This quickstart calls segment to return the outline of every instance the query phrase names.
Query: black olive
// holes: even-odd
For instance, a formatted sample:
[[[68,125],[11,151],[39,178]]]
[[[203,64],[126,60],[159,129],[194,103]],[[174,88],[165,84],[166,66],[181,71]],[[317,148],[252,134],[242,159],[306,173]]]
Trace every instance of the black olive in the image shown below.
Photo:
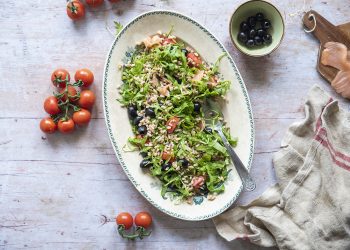
[[[246,46],[250,48],[254,47],[254,40],[253,39],[249,39],[246,43]]]
[[[145,111],[145,115],[151,117],[151,118],[155,118],[156,115],[154,109],[152,108],[146,108]]]
[[[140,122],[143,118],[142,116],[138,116],[133,120],[133,124],[136,126],[138,126]]]
[[[265,44],[270,44],[272,41],[272,36],[270,34],[266,34],[263,38]]]
[[[165,171],[169,169],[172,165],[172,164],[168,162],[169,163],[163,163],[161,167],[162,170]]]
[[[256,35],[256,30],[254,29],[250,29],[248,35],[249,33],[249,38],[253,39]]]
[[[262,45],[263,41],[263,39],[261,37],[257,36],[254,38],[254,42],[256,46],[258,46]]]
[[[181,159],[177,162],[183,167],[187,167],[189,165],[189,161],[187,159],[183,158],[184,159]]]
[[[147,159],[145,159],[141,161],[140,166],[142,168],[148,168],[152,166],[152,163]]]
[[[204,195],[206,195],[210,192],[209,191],[206,184],[204,184],[199,188],[199,192]]]
[[[262,21],[264,19],[264,15],[261,13],[257,13],[256,16],[257,21]]]
[[[257,35],[261,37],[262,39],[263,37],[266,33],[267,32],[263,29],[261,28],[257,30]]]
[[[256,23],[257,20],[255,16],[250,16],[252,17],[249,17],[247,21],[250,27],[253,28],[255,27]]]
[[[194,112],[199,113],[201,109],[201,104],[198,102],[194,102]]]
[[[174,77],[174,78],[178,84],[181,84],[182,82],[183,81],[179,78],[175,76]]]
[[[238,36],[238,40],[243,43],[245,43],[248,39],[248,37],[246,33],[244,32],[239,32]]]
[[[267,29],[269,29],[271,26],[271,24],[269,20],[265,19],[264,19],[261,24],[262,28]]]
[[[128,112],[130,119],[133,118],[135,118],[137,115],[137,107],[134,105],[130,105],[128,108]]]
[[[181,50],[185,55],[186,57],[188,53],[189,53],[187,49],[183,49]]]
[[[141,135],[146,135],[147,133],[147,127],[145,125],[141,125],[143,126],[138,127],[138,133]]]
[[[149,155],[148,154],[147,152],[140,152],[140,155],[145,158]]]
[[[248,30],[249,28],[249,26],[247,22],[242,22],[240,25],[240,31],[243,31],[244,32]]]
[[[205,127],[204,130],[207,134],[212,134],[212,129],[209,127]]]

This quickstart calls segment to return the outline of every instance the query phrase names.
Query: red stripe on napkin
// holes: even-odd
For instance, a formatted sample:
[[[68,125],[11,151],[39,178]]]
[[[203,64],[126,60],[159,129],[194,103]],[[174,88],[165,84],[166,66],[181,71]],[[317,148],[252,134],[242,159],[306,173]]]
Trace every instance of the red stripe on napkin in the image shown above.
[[[322,121],[321,117],[323,113],[325,107],[329,105],[333,100],[334,99],[330,98],[324,108],[323,108],[321,113],[316,122],[316,134],[314,138],[317,141],[321,143],[321,145],[322,145],[328,149],[331,155],[333,162],[337,165],[349,171],[350,171],[350,156],[344,154],[334,149],[334,148],[330,142],[329,142],[326,129],[322,126]],[[342,162],[338,160],[339,158],[346,162]]]

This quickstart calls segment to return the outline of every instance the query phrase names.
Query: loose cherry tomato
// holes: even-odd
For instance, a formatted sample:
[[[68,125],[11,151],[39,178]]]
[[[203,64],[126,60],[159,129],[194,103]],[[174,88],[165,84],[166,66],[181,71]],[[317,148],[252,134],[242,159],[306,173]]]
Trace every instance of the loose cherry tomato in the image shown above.
[[[67,6],[66,11],[68,16],[73,20],[77,20],[85,16],[85,8],[82,2],[78,0],[69,0],[67,4]]]
[[[49,117],[47,118],[43,118],[40,122],[40,129],[45,133],[51,134],[55,132],[57,128],[57,126],[53,120]]]
[[[51,96],[47,98],[46,98],[44,102],[44,109],[48,114],[53,115],[60,113],[61,111],[58,105],[58,101],[56,97],[55,96]]]
[[[92,107],[94,103],[96,98],[94,92],[93,92],[90,90],[82,90],[80,94],[80,98],[78,102],[79,106],[83,108],[89,109],[92,108]]]
[[[179,118],[175,116],[173,117],[172,117],[168,120],[166,124],[167,132],[169,133],[173,133],[177,126],[180,121],[180,118]]]
[[[85,0],[86,4],[92,7],[96,7],[101,5],[102,3],[103,5],[104,0],[86,0],[86,2]]]
[[[51,76],[51,80],[54,86],[61,88],[64,88],[66,85],[66,79],[69,83],[70,79],[70,75],[68,71],[60,68],[61,69],[56,69],[52,74]]]
[[[202,64],[202,61],[200,57],[199,56],[192,52],[191,52],[187,54],[188,63],[190,66],[197,67]]]
[[[75,73],[75,81],[81,80],[83,83],[82,87],[88,87],[92,84],[94,80],[94,76],[92,72],[88,69],[84,68],[79,70]]]
[[[147,212],[139,212],[135,217],[135,225],[139,227],[148,228],[152,223],[152,219],[151,215]]]
[[[62,133],[71,133],[74,129],[74,125],[75,125],[73,120],[71,119],[67,119],[69,120],[59,120],[58,125],[58,130]]]
[[[73,117],[73,121],[78,125],[86,125],[90,122],[91,118],[91,114],[88,110],[84,109],[81,109],[81,110],[74,112]]]
[[[69,85],[67,88],[67,89],[69,100],[73,102],[77,100],[79,98],[75,95],[77,95],[77,91],[73,86]],[[61,99],[64,103],[67,99],[67,93],[63,95]],[[61,95],[64,91],[65,93],[65,89],[61,89],[63,90],[60,90]]]
[[[123,212],[117,215],[119,216],[116,217],[116,221],[117,225],[124,225],[125,229],[127,230],[131,228],[133,224],[133,218],[131,214],[127,212]]]

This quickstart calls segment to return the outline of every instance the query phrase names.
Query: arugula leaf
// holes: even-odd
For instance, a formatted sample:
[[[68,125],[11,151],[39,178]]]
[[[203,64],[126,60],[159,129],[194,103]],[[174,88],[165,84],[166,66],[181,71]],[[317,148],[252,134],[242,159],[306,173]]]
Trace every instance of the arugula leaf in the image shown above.
[[[123,26],[120,22],[114,21],[114,23],[116,31],[116,35],[118,35],[123,28]]]

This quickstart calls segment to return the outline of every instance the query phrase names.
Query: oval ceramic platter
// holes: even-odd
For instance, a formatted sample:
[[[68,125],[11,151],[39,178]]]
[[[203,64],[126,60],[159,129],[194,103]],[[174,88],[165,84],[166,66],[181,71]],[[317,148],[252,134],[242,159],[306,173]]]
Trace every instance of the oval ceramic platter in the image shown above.
[[[121,70],[117,70],[119,65],[126,62],[132,53],[134,46],[148,36],[154,34],[160,30],[167,33],[173,25],[173,34],[187,43],[192,47],[209,63],[214,63],[220,55],[226,52],[228,56],[221,61],[219,70],[223,78],[231,81],[231,87],[226,97],[228,101],[223,107],[225,119],[231,129],[232,136],[238,137],[238,144],[235,149],[245,166],[250,170],[254,147],[254,127],[251,107],[247,91],[239,72],[235,64],[222,44],[205,28],[191,18],[175,12],[167,11],[152,11],[140,15],[124,27],[114,41],[107,57],[104,73],[103,88],[103,101],[105,117],[108,133],[117,157],[122,167],[130,180],[141,194],[158,209],[176,218],[195,221],[208,219],[217,215],[229,208],[239,195],[242,189],[242,183],[233,165],[225,185],[225,191],[211,201],[202,196],[194,197],[191,205],[185,202],[178,203],[168,198],[163,199],[160,193],[161,185],[158,180],[142,170],[138,165],[142,159],[138,152],[125,152],[124,150],[128,137],[133,136],[126,109],[122,107],[117,100],[119,96],[118,87],[122,84],[121,77]]]

